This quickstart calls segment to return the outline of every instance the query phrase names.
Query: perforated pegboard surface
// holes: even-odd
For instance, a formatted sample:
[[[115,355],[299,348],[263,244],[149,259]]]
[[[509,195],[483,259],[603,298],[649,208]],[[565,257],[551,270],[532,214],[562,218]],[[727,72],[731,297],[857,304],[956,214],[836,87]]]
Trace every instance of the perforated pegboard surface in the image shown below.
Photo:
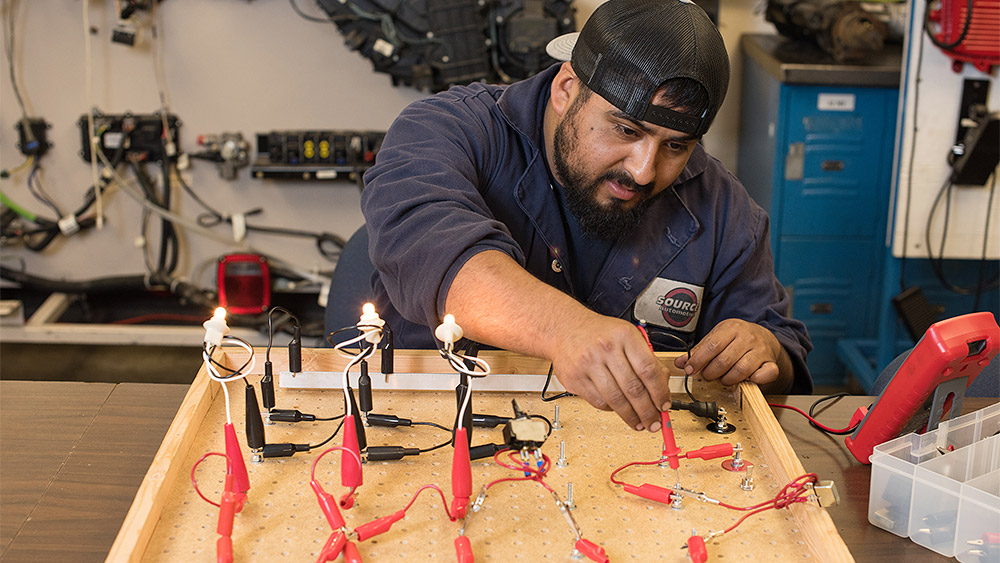
[[[661,434],[631,431],[612,413],[597,411],[576,396],[546,403],[535,393],[480,393],[472,396],[475,413],[510,416],[512,397],[525,412],[553,418],[554,404],[560,405],[560,429],[554,430],[541,450],[554,461],[546,481],[565,499],[569,482],[573,484],[574,514],[584,537],[604,547],[612,561],[687,561],[686,550],[681,549],[694,528],[701,534],[728,527],[744,514],[687,498],[680,510],[627,494],[608,480],[612,470],[631,461],[659,459]],[[247,504],[235,519],[233,539],[235,561],[315,561],[331,532],[309,485],[310,466],[321,449],[247,465],[251,483]],[[492,486],[482,509],[472,517],[466,531],[478,561],[572,561],[574,536],[550,493],[534,482],[506,482]],[[723,436],[706,431],[706,421],[683,411],[671,411],[679,447],[686,451],[726,441],[743,444],[745,458],[754,464],[754,490],[739,489],[741,474],[723,470],[719,460],[681,460],[680,484],[732,505],[749,506],[770,499],[785,485],[774,480],[730,391],[696,381],[693,390],[700,400],[719,400],[737,431]],[[207,416],[184,464],[184,477],[175,485],[144,556],[143,561],[209,561],[215,558],[218,510],[198,498],[187,476],[196,460],[208,451],[223,451],[224,400],[220,392]],[[351,528],[402,509],[420,485],[437,484],[450,496],[451,447],[398,461],[366,463],[357,505],[343,514]],[[455,560],[454,541],[461,523],[448,521],[437,493],[425,490],[404,518],[386,533],[358,545],[362,556],[369,561]],[[734,531],[708,543],[709,560],[813,559],[788,510],[771,510],[748,519]],[[376,392],[373,411],[451,426],[456,411],[453,392]],[[342,414],[343,392],[277,389],[277,406],[327,416]],[[448,434],[435,428],[420,427],[368,428],[368,444],[426,448],[448,440]],[[267,425],[267,442],[317,443],[331,434],[337,422]],[[676,480],[673,470],[653,465],[633,467],[618,475],[627,483],[672,487]],[[224,460],[211,456],[197,470],[199,485],[206,496],[218,501],[223,488]],[[329,493],[341,496],[339,450],[324,456],[316,475]],[[520,475],[487,460],[473,461],[473,498],[484,484],[498,478]],[[243,441],[243,385],[231,385],[234,425]],[[503,441],[499,428],[474,430],[473,445]],[[562,441],[568,466],[555,466]],[[340,434],[328,445],[341,445]]]

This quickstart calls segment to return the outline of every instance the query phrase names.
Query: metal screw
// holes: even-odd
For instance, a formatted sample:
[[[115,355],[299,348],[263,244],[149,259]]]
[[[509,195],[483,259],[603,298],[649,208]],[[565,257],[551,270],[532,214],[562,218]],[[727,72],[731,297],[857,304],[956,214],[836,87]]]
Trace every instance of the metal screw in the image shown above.
[[[565,441],[561,439],[560,444],[560,454],[556,465],[560,467],[564,467],[568,465],[565,455]]]
[[[573,496],[573,486],[572,482],[567,482],[567,497],[565,503],[568,510],[573,510],[577,507],[574,501]]]
[[[671,508],[674,510],[680,510],[684,508],[681,495],[676,495],[676,494],[672,496]]]
[[[733,468],[738,470],[743,466],[744,462],[741,456],[742,448],[740,443],[737,443],[734,452],[734,457],[731,464]]]
[[[560,421],[560,406],[555,404],[554,409],[554,418],[552,424],[552,429],[555,430],[562,428]]]
[[[747,469],[745,474],[740,483],[740,488],[745,491],[750,491],[754,489],[753,476],[752,478],[753,467],[749,466]]]

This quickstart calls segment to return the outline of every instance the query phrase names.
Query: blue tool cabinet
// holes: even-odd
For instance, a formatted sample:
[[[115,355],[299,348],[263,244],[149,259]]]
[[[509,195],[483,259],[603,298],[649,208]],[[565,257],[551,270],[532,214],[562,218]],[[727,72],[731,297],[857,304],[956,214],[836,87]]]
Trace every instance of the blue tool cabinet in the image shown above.
[[[816,385],[842,385],[847,373],[837,354],[837,343],[844,338],[874,338],[877,329],[896,122],[901,49],[891,46],[874,60],[861,65],[838,65],[816,47],[773,35],[745,35],[741,41],[742,69],[741,123],[737,173],[752,196],[771,215],[771,245],[777,275],[792,297],[792,315],[805,323],[815,347],[808,361]]]

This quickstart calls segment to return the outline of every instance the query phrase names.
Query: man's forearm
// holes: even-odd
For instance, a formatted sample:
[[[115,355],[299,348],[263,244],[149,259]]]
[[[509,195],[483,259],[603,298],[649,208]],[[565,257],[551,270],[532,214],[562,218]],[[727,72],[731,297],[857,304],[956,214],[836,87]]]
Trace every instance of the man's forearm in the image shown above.
[[[558,334],[559,328],[567,323],[580,322],[596,314],[588,310],[571,297],[537,279],[506,254],[490,250],[475,255],[464,264],[452,282],[446,301],[446,310],[455,316],[468,338],[482,343],[533,356],[551,358],[550,340]]]

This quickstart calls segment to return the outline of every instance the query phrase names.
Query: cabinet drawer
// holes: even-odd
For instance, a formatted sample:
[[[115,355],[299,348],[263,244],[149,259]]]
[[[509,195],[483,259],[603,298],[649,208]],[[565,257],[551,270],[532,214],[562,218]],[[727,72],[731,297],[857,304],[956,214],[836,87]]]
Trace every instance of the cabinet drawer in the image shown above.
[[[875,310],[873,300],[877,289],[876,276],[875,246],[873,242],[857,240],[781,237],[776,269],[780,283],[792,289],[793,316],[806,323],[807,327],[853,336],[868,336],[873,329]]]

